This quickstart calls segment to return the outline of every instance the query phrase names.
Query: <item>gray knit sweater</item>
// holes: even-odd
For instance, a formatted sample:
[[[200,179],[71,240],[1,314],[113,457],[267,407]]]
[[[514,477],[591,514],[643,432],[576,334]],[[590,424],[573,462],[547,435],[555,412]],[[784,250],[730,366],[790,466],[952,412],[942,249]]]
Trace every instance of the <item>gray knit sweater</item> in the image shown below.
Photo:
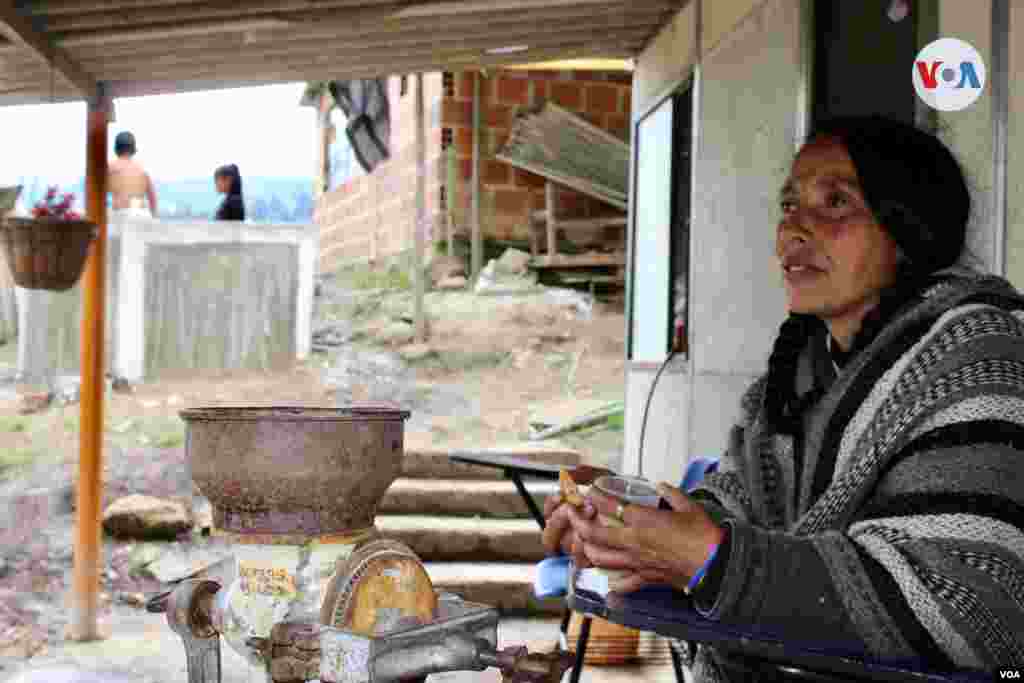
[[[945,270],[942,282],[927,289],[922,299],[889,321],[870,345],[853,357],[804,421],[801,480],[797,483],[792,438],[767,429],[763,414],[765,380],[757,381],[745,396],[741,423],[733,428],[730,446],[717,473],[708,475],[700,488],[712,513],[730,526],[731,546],[717,598],[706,614],[710,619],[771,629],[792,641],[850,646],[884,659],[921,659],[940,668],[990,668],[1024,664],[1024,300],[1006,281],[961,269]],[[697,681],[728,680],[719,653],[701,646],[693,669]],[[836,462],[831,482],[816,501],[810,495],[816,464],[825,457]]]

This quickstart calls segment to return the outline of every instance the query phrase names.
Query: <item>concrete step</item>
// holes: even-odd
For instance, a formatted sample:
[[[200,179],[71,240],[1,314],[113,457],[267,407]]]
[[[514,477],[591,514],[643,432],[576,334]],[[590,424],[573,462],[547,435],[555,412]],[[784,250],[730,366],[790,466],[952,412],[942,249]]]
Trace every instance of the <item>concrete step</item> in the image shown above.
[[[525,503],[512,481],[460,480],[436,480],[401,478],[394,482],[383,499],[379,510],[381,515],[428,515],[451,516],[476,516],[496,518],[532,518]],[[557,482],[532,480],[523,482],[541,511],[547,497],[558,492]]]
[[[376,518],[376,525],[382,535],[406,543],[423,561],[516,562],[536,562],[544,558],[540,528],[532,519],[492,519],[457,517],[436,517],[417,515],[381,515]]]
[[[430,448],[407,444],[403,466],[403,476],[407,478],[430,479],[491,480],[503,480],[502,471],[495,468],[461,464],[452,462],[448,457],[453,454],[464,454],[526,458],[532,462],[563,467],[571,467],[580,463],[580,453],[557,443],[543,442],[527,442],[483,448]]]
[[[466,600],[497,607],[506,612],[537,614],[561,614],[565,604],[562,599],[538,600],[533,596],[533,577],[536,565],[525,563],[425,563],[435,589],[458,594]]]

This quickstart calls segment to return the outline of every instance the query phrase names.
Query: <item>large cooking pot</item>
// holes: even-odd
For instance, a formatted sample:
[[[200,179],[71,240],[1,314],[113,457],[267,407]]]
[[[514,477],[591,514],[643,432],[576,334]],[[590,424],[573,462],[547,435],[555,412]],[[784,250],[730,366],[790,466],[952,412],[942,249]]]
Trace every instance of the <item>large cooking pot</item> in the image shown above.
[[[187,426],[186,455],[194,482],[213,505],[215,529],[233,534],[323,536],[334,534],[350,534],[372,528],[380,499],[402,470],[404,423],[410,413],[390,406],[365,405],[333,408],[299,407],[196,407],[179,413]]]

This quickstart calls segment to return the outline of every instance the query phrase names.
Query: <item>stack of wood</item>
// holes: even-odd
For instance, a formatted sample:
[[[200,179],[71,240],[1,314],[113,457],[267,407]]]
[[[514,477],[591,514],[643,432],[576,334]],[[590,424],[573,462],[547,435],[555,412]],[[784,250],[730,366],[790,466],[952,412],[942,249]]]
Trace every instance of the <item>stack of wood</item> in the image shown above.
[[[507,143],[496,158],[624,210],[628,207],[629,145],[614,135],[595,126],[566,110],[548,102],[540,107],[524,111],[517,116]]]

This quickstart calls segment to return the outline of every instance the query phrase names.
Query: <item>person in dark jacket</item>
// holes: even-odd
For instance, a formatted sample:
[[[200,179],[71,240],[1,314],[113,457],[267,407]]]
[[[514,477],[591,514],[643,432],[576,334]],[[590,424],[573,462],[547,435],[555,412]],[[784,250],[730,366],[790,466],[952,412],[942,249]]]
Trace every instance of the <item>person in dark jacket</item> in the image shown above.
[[[217,212],[215,219],[219,221],[245,221],[245,211],[242,187],[242,181],[238,167],[234,164],[222,166],[215,171],[214,178],[217,192],[226,195]]]
[[[578,563],[626,573],[616,588],[626,593],[648,584],[668,584],[690,593],[696,610],[709,620],[778,635],[784,641],[809,643],[942,671],[1024,666],[1024,425],[1024,297],[1005,280],[962,265],[972,201],[961,167],[938,138],[906,124],[868,116],[823,123],[799,153],[781,193],[776,249],[790,306],[762,378],[749,389],[719,468],[688,494],[667,485],[659,488],[672,511],[625,505],[592,491],[580,510],[553,497],[547,505],[546,549],[571,553]],[[699,645],[691,672],[698,683],[797,680],[773,671],[751,676],[759,667],[735,644]],[[595,515],[620,520],[621,528],[601,524]]]

